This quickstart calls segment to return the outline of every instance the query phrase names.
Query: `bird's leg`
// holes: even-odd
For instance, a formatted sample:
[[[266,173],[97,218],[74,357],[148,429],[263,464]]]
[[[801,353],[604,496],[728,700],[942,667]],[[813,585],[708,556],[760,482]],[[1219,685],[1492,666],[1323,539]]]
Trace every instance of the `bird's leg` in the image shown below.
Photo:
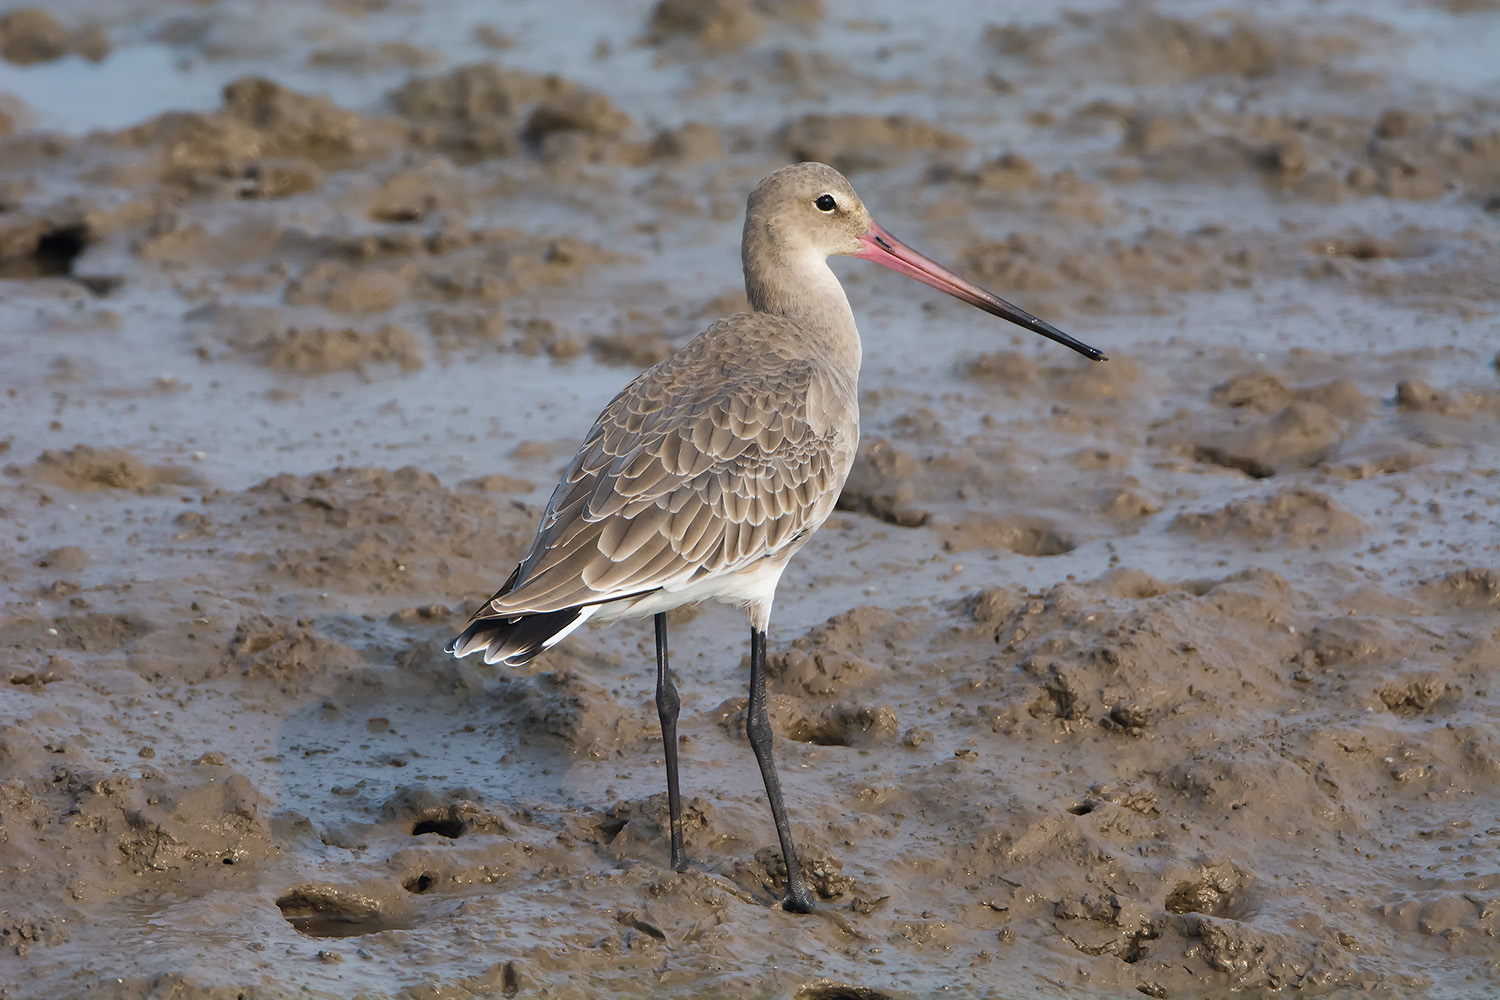
[[[773,734],[767,708],[765,666],[767,636],[765,630],[752,628],[751,641],[751,673],[746,733],[761,770],[788,874],[788,894],[783,903],[784,910],[808,914],[813,908],[813,902],[806,885],[792,836],[772,755]]]
[[[686,871],[687,865],[683,840],[681,803],[679,787],[677,722],[680,708],[680,697],[669,670],[666,619],[666,613],[657,613],[654,618],[657,659],[656,703],[662,731],[667,781],[671,847],[671,867],[677,871]]]

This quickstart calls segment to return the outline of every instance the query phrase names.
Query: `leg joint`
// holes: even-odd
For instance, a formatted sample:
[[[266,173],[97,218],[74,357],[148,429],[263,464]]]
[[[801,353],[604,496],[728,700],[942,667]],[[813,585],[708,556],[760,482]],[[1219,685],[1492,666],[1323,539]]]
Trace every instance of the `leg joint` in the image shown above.
[[[773,739],[773,730],[767,715],[752,712],[747,718],[745,730],[747,738],[753,747],[759,750],[770,747]]]
[[[680,698],[677,687],[668,679],[663,683],[659,683],[656,690],[656,701],[659,714],[664,717],[676,718],[680,710]]]

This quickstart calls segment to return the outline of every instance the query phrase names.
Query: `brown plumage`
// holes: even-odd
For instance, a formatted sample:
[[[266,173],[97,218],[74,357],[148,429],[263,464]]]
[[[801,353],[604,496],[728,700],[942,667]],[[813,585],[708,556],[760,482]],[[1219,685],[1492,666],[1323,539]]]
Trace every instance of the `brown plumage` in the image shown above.
[[[825,164],[804,163],[778,170],[757,184],[748,201],[742,253],[750,311],[720,320],[673,355],[639,375],[600,414],[552,495],[531,548],[506,583],[447,648],[458,656],[483,651],[486,662],[524,663],[586,621],[656,615],[659,707],[666,750],[674,868],[684,868],[676,761],[676,694],[667,665],[665,611],[708,598],[745,606],[752,625],[751,702],[747,728],[765,781],[790,878],[786,908],[803,911],[811,907],[782,805],[764,699],[764,652],[774,587],[788,561],[830,514],[854,459],[858,438],[859,337],[847,299],[826,261],[833,253],[875,260],[1099,360],[1102,354],[938,266],[877,227],[845,178]]]
[[[614,597],[688,585],[783,550],[799,533],[816,527],[828,513],[823,499],[840,487],[854,456],[857,428],[808,414],[808,400],[853,393],[851,385],[837,373],[795,354],[797,329],[784,319],[764,314],[746,314],[720,321],[678,353],[639,376],[601,413],[553,494],[532,547],[518,569],[521,585],[492,600],[484,616],[503,617],[600,603]]]

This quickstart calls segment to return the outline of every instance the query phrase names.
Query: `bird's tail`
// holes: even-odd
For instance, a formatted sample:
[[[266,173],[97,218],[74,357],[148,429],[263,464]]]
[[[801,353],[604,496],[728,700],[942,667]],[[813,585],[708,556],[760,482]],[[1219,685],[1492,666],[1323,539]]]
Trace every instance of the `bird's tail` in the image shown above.
[[[597,610],[596,605],[580,606],[547,612],[512,614],[496,614],[490,602],[469,620],[464,630],[445,647],[446,651],[460,658],[482,651],[485,664],[502,662],[511,665],[523,664],[566,637]],[[519,567],[490,601],[509,593],[518,578]]]
[[[559,641],[581,624],[594,607],[575,607],[558,611],[508,617],[483,617],[472,620],[462,633],[449,643],[445,650],[460,658],[475,652],[483,652],[485,664],[503,662],[509,665],[523,664]]]

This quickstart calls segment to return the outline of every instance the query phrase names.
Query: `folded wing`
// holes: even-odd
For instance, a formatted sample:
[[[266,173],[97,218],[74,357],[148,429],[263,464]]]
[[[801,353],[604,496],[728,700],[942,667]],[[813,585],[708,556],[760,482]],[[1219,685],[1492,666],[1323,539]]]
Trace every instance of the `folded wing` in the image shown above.
[[[708,576],[734,572],[783,549],[825,519],[854,454],[852,422],[826,419],[830,375],[809,360],[783,358],[772,352],[738,355],[718,350],[713,328],[692,345],[635,379],[600,415],[552,496],[532,546],[513,579],[474,619],[540,614],[686,586]]]

